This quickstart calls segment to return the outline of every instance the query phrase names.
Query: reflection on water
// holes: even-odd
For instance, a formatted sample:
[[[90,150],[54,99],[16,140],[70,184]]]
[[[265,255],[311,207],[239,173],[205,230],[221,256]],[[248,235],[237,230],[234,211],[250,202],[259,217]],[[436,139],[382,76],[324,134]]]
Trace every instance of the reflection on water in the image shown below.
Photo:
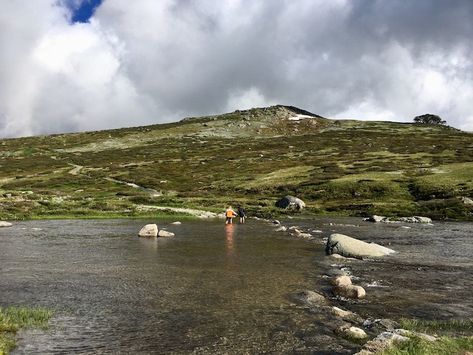
[[[227,256],[229,257],[233,256],[234,252],[234,229],[233,224],[226,224],[225,226],[226,246]]]
[[[180,225],[157,223],[176,234],[175,238],[142,239],[135,236],[142,225],[155,221],[120,220],[106,221],[34,221],[18,223],[10,228],[0,230],[0,306],[24,304],[49,307],[57,310],[50,330],[21,333],[20,346],[14,353],[180,353],[231,354],[254,353],[319,353],[342,354],[355,352],[357,345],[336,337],[331,326],[334,320],[320,310],[301,307],[292,304],[288,295],[307,289],[322,289],[328,284],[323,274],[333,268],[345,268],[355,276],[355,282],[367,289],[367,300],[344,305],[363,315],[398,318],[404,316],[458,318],[473,317],[473,280],[471,276],[473,249],[471,224],[438,223],[434,226],[369,224],[356,219],[329,219],[320,218],[309,221],[287,221],[286,225],[296,224],[308,230],[314,229],[323,230],[315,242],[291,238],[288,234],[275,232],[274,226],[251,220],[247,223],[224,226],[222,222],[187,222]],[[342,233],[388,246],[400,252],[382,261],[338,261],[325,257],[322,239],[333,232]]]
[[[242,353],[285,352],[304,344],[296,333],[303,326],[312,324],[313,316],[291,304],[287,298],[288,294],[313,287],[313,265],[314,246],[305,241],[296,240],[274,232],[272,227],[258,222],[226,227],[220,222],[186,222],[181,225],[159,224],[176,233],[175,238],[140,239],[136,235],[141,226],[152,221],[35,221],[19,223],[7,230],[1,230],[0,245],[1,272],[0,285],[0,306],[19,304],[43,306],[56,309],[56,315],[48,332],[28,332],[23,335],[16,353],[218,353]]]

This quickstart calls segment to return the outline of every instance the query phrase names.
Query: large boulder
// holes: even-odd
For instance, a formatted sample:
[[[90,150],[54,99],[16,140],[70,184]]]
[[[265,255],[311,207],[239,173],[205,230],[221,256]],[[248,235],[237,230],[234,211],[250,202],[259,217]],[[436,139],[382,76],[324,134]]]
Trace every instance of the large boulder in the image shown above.
[[[300,199],[296,197],[290,196],[289,195],[282,198],[276,202],[276,207],[287,209],[301,210],[306,207],[305,202]]]
[[[157,237],[158,235],[158,228],[157,224],[148,224],[141,228],[141,229],[138,234],[141,237]]]
[[[12,223],[4,221],[0,221],[0,227],[11,227],[12,225]]]
[[[341,234],[331,234],[327,241],[326,250],[327,255],[335,254],[339,254],[346,257],[352,257],[361,259],[366,258],[379,258],[394,253],[394,250],[384,247],[375,243],[369,243]]]

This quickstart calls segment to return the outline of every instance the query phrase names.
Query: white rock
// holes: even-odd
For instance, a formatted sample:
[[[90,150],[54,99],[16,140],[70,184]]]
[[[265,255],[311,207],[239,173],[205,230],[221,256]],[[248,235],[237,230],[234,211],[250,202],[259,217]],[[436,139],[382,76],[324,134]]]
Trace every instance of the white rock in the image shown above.
[[[175,235],[174,233],[170,232],[160,229],[157,236],[160,237],[174,237]]]
[[[11,227],[12,225],[12,223],[4,221],[0,221],[0,227]]]
[[[157,224],[148,224],[141,228],[141,229],[138,234],[141,237],[157,237],[158,233],[158,228]]]
[[[183,224],[179,221],[177,221],[170,224],[176,225],[180,225]]]
[[[362,329],[357,327],[351,326],[343,326],[339,328],[338,327],[337,333],[338,333],[346,337],[348,337],[356,339],[362,339],[367,338],[367,336],[366,332]]]

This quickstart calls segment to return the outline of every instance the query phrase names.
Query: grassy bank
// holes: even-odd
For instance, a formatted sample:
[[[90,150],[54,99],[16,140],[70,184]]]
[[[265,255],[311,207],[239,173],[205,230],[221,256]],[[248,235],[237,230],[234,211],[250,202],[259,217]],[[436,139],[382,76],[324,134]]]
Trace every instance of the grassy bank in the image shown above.
[[[0,355],[7,354],[16,346],[15,335],[20,329],[29,328],[37,328],[46,329],[49,321],[52,316],[52,311],[41,308],[12,307],[6,308],[0,308]]]
[[[380,355],[463,355],[473,351],[473,319],[463,320],[428,320],[404,319],[400,321],[401,328],[413,331],[440,336],[435,342],[430,342],[424,339],[417,337],[412,337],[407,341],[396,345],[380,353]]]
[[[245,206],[251,215],[276,216],[279,212],[274,206],[277,199],[290,193],[306,201],[308,214],[331,214],[357,216],[376,214],[395,216],[423,215],[436,219],[473,220],[473,134],[445,127],[387,122],[339,121],[317,117],[296,121],[288,120],[297,113],[292,107],[276,106],[269,108],[240,111],[228,114],[190,119],[176,123],[105,131],[0,140],[0,219],[46,218],[60,216],[146,217],[154,212],[142,210],[142,206],[163,206],[193,208],[220,213],[228,204]]]

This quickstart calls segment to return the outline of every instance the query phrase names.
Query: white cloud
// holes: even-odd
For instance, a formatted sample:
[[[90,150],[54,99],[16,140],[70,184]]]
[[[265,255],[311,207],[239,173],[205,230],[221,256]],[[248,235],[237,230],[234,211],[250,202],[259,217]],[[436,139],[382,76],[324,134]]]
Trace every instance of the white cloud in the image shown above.
[[[78,0],[46,1],[15,0],[3,3],[0,21],[0,136],[14,136],[65,131],[89,130],[148,124],[173,120],[183,117],[281,103],[294,105],[325,116],[409,121],[418,114],[436,113],[456,127],[473,130],[473,117],[470,106],[473,98],[472,25],[473,3],[467,0],[445,5],[441,2],[359,1],[286,0],[264,1],[234,0],[210,1],[142,0],[131,5],[128,0],[105,0],[89,23],[70,25],[71,15],[63,4],[79,4]]]

